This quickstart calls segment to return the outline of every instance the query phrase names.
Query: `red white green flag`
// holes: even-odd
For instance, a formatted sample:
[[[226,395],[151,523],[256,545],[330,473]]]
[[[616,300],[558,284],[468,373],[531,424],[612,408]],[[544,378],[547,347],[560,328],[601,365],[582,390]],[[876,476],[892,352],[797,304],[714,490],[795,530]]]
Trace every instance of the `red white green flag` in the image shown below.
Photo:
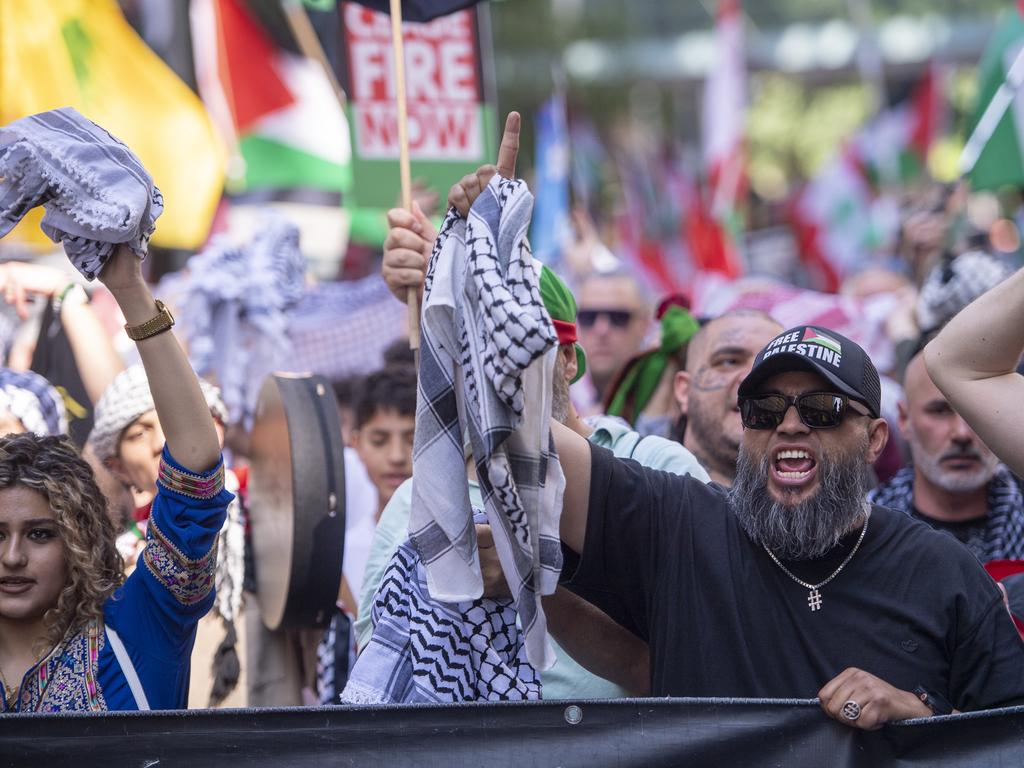
[[[856,148],[871,183],[878,187],[899,186],[919,178],[926,168],[929,151],[942,126],[946,113],[946,104],[942,87],[943,77],[934,61],[927,68],[908,99],[904,102],[881,112],[858,132],[855,142]]]
[[[879,201],[868,179],[855,147],[849,144],[824,165],[796,197],[790,208],[790,217],[801,259],[814,286],[822,291],[837,292],[844,277],[858,268],[882,242],[885,228]]]
[[[742,11],[738,0],[719,0],[716,14],[714,62],[705,83],[702,120],[703,160],[708,183],[707,197],[697,196],[698,209],[690,213],[700,225],[701,235],[696,242],[714,244],[715,251],[709,253],[693,252],[694,262],[733,278],[742,272],[738,244],[743,229],[742,202],[746,189],[745,157],[744,146],[746,107],[746,74]],[[708,224],[719,229],[719,233],[705,231]]]
[[[235,153],[229,172],[231,191],[239,193],[261,190],[313,189],[344,195],[351,187],[351,148],[347,118],[326,75],[316,62],[280,49],[240,0],[193,0],[190,11],[197,79],[203,101]]]
[[[1005,185],[1024,186],[1024,91],[1017,83],[1008,81],[1011,77],[1011,70],[1024,47],[1024,10],[1019,7],[1000,16],[994,34],[979,64],[978,99],[970,128],[970,138],[960,164],[968,171],[973,189],[997,189]],[[983,119],[987,111],[990,118],[1000,118],[994,123]],[[983,122],[988,124],[977,130]]]

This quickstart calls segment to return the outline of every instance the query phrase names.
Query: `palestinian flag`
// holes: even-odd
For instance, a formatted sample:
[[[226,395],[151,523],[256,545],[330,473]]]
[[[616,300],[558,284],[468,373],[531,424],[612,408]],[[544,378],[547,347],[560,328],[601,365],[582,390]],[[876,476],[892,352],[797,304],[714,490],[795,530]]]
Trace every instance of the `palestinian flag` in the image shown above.
[[[908,99],[897,106],[884,110],[859,131],[854,142],[868,179],[875,186],[881,188],[909,183],[921,177],[927,166],[928,154],[941,126],[945,113],[940,74],[933,61],[928,67]]]
[[[802,339],[803,342],[814,343],[829,349],[837,354],[842,354],[842,348],[840,342],[822,333],[816,331],[812,328],[806,327]]]
[[[996,189],[1008,185],[1024,185],[1024,89],[1013,94],[1013,100],[981,152],[969,175],[973,189]],[[1018,7],[1001,16],[993,36],[979,64],[978,100],[968,134],[973,132],[985,111],[1006,79],[1009,69],[1024,46],[1024,16]]]
[[[229,191],[235,194],[311,190],[329,193],[334,205],[351,187],[351,148],[347,119],[330,82],[318,63],[279,48],[241,0],[194,0],[190,9],[196,72],[200,93],[221,132],[234,151],[229,170]]]

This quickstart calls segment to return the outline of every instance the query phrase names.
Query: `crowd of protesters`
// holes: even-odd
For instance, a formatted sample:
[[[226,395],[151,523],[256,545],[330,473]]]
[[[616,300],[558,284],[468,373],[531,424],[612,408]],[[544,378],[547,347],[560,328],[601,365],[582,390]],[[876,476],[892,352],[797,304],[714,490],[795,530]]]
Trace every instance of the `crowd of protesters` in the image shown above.
[[[0,266],[4,301],[23,319],[30,304],[47,304],[68,343],[61,353],[77,371],[84,390],[76,396],[30,370],[44,338],[16,337],[0,375],[0,708],[6,712],[666,696],[818,698],[826,714],[847,725],[873,729],[893,720],[1024,704],[1024,646],[1013,609],[1024,590],[1024,497],[1019,450],[1024,274],[974,240],[950,238],[963,196],[938,190],[947,207],[921,206],[934,189],[908,196],[899,248],[846,280],[842,296],[857,308],[882,297],[891,311],[870,330],[868,313],[807,312],[747,293],[705,315],[690,296],[653,296],[641,278],[602,249],[593,269],[572,286],[524,249],[528,190],[514,178],[520,124],[512,113],[496,161],[454,184],[441,228],[419,209],[390,211],[380,276],[398,300],[417,293],[425,305],[423,349],[416,360],[403,340],[384,351],[375,370],[334,381],[344,442],[346,531],[336,610],[325,627],[269,630],[261,621],[247,506],[249,474],[245,435],[253,382],[199,380],[172,329],[176,319],[142,277],[146,217],[159,214],[159,191],[143,184],[145,211],[135,237],[116,240],[96,221],[90,235],[57,229],[77,270],[11,261]],[[78,202],[0,180],[0,225],[20,219],[28,202]],[[297,287],[286,232],[268,248],[267,267]],[[272,337],[292,304],[264,296],[260,306]],[[68,428],[86,412],[92,427],[76,445]],[[18,140],[46,142],[45,128],[34,127]],[[235,335],[230,343],[253,350],[255,337]],[[99,278],[91,301],[80,275]]]

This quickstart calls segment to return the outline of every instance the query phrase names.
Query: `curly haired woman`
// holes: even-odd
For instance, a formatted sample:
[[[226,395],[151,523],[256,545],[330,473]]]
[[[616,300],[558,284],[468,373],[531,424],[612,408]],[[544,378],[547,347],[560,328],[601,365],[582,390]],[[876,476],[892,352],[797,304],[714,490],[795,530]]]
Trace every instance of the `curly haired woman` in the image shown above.
[[[92,472],[68,439],[23,434],[0,440],[0,711],[39,712],[181,708],[187,700],[190,658],[197,622],[213,605],[217,539],[232,495],[223,489],[223,465],[213,421],[196,377],[169,328],[174,320],[154,300],[141,275],[139,260],[121,245],[99,276],[120,305],[147,373],[156,409],[166,438],[143,562],[125,581],[113,529]]]

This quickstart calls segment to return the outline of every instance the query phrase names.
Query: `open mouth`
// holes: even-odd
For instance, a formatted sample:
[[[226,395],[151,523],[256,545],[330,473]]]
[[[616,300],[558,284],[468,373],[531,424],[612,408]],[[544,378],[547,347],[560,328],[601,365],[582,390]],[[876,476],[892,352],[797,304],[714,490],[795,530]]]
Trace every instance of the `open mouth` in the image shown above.
[[[802,485],[809,481],[816,472],[817,463],[810,452],[800,449],[782,449],[775,454],[771,467],[776,480],[783,485]]]

